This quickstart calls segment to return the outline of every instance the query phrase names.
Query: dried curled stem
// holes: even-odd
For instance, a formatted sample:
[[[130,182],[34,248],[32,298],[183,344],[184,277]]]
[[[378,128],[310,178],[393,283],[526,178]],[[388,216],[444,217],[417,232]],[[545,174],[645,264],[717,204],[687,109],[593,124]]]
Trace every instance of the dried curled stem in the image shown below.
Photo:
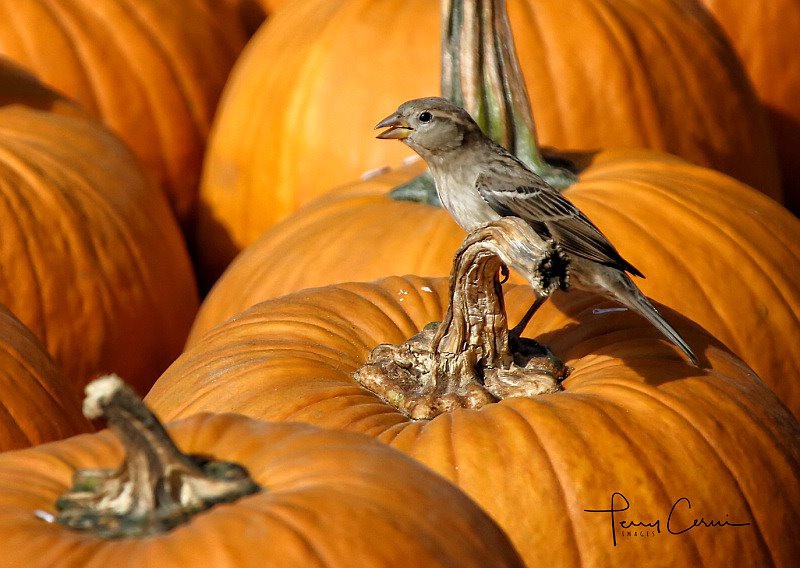
[[[554,289],[568,286],[567,258],[556,244],[544,241],[521,219],[508,217],[488,224],[470,233],[456,254],[450,280],[451,301],[442,323],[430,325],[402,345],[380,345],[373,350],[366,364],[354,373],[354,378],[361,384],[414,419],[428,419],[457,407],[476,408],[506,397],[535,395],[557,391],[565,373],[563,364],[535,342],[523,339],[510,346],[508,326],[499,274],[503,263],[525,275],[538,295],[547,297]]]
[[[162,425],[133,391],[115,375],[107,375],[87,385],[83,413],[91,419],[103,417],[125,446],[126,458],[118,470],[80,470],[75,473],[72,487],[59,498],[56,505],[59,511],[55,521],[74,529],[84,530],[105,538],[144,536],[162,533],[186,521],[193,515],[221,502],[229,502],[261,490],[242,466],[234,463],[214,460],[207,457],[183,454],[175,445]]]

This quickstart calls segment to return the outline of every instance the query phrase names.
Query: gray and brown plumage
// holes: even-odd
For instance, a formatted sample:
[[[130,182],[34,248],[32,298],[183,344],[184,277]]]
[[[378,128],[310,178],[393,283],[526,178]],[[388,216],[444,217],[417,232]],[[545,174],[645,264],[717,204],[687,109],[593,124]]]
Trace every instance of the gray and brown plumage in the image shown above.
[[[443,98],[430,97],[412,100],[402,104],[397,111],[377,124],[375,128],[386,128],[377,138],[401,140],[421,156],[428,166],[441,202],[460,226],[468,231],[504,216],[516,216],[525,220],[541,238],[555,240],[570,257],[570,285],[609,297],[643,316],[684,352],[693,364],[697,365],[697,358],[686,342],[663,318],[627,274],[643,277],[642,273],[624,258],[603,234],[578,208],[508,151],[488,138],[465,110]],[[534,308],[522,322],[523,328]]]

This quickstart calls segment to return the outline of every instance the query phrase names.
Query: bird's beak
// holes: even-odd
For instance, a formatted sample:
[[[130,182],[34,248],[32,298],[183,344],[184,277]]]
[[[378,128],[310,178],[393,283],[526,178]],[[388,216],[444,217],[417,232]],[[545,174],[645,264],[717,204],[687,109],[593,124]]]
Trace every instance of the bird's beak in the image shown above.
[[[413,131],[413,129],[407,121],[396,113],[387,117],[378,123],[375,127],[375,129],[387,128],[387,130],[379,134],[376,138],[383,139],[397,139],[402,140],[407,138]]]

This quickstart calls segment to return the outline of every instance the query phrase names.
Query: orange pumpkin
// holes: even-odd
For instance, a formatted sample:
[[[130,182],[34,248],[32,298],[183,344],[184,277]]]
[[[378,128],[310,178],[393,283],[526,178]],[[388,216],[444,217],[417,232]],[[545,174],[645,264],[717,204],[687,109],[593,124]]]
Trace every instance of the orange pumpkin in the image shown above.
[[[96,121],[35,109],[47,105],[45,95],[33,100],[21,86],[19,100],[5,98],[0,110],[0,222],[3,228],[0,250],[0,300],[40,339],[74,385],[83,385],[97,373],[112,370],[124,373],[143,392],[181,350],[199,302],[186,246],[165,197],[147,179],[134,157],[119,139]],[[0,85],[18,85],[19,75],[10,67],[0,67]]]
[[[63,510],[59,517],[68,522],[68,495],[61,495],[70,487],[74,475],[89,479],[97,472],[79,473],[82,469],[117,468],[122,457],[118,441],[105,432],[0,455],[0,542],[3,546],[0,567],[129,567],[188,568],[212,565],[216,568],[338,566],[375,567],[397,565],[452,567],[521,567],[521,563],[506,537],[483,511],[453,486],[409,458],[365,436],[295,424],[270,424],[235,415],[204,415],[169,426],[169,433],[182,450],[242,465],[259,487],[249,487],[235,500],[220,503],[198,513],[189,512],[176,528],[148,536],[109,539],[40,519],[54,514],[56,499]],[[156,480],[165,488],[152,499],[162,503],[183,479],[184,472],[197,473],[194,460],[173,452],[168,439],[163,447],[153,444],[158,432],[141,439],[162,451],[153,465],[169,464],[169,477]],[[226,490],[246,473],[236,466],[215,461],[210,471],[217,479],[224,468],[233,472],[217,484]],[[121,501],[139,488],[145,474],[121,480],[128,491],[111,497]],[[210,491],[215,482],[204,476],[194,485],[185,482],[185,489],[195,494]],[[150,457],[134,448],[123,467]],[[86,502],[90,489],[83,488],[78,500]],[[123,529],[130,530],[138,519],[136,515]]]
[[[41,344],[25,326],[11,313],[0,304],[0,452],[20,448],[60,439],[77,434],[92,431],[92,426],[80,412],[77,393],[53,362]]]
[[[775,137],[777,152],[781,169],[785,203],[790,210],[800,215],[800,162],[796,159],[800,151],[800,62],[797,57],[797,39],[800,35],[800,3],[794,0],[701,0],[723,28],[742,61],[759,97],[766,108]]]
[[[197,3],[171,0],[134,0],[23,2],[4,0],[0,2],[0,52],[32,70],[46,83],[74,98],[109,125],[133,150],[166,193],[176,213],[186,222],[194,209],[206,139],[219,96],[228,74],[246,39],[237,20],[216,17]]]
[[[367,433],[427,464],[466,491],[503,527],[528,565],[585,566],[647,565],[655,556],[673,566],[706,564],[791,565],[800,552],[800,543],[784,529],[800,522],[800,424],[748,367],[698,328],[670,310],[663,312],[704,360],[706,369],[691,368],[643,319],[580,292],[568,292],[545,304],[533,320],[531,334],[546,344],[572,369],[561,393],[508,399],[473,410],[458,409],[427,420],[412,420],[361,387],[350,376],[378,343],[401,343],[431,321],[441,320],[448,299],[446,280],[394,276],[374,283],[351,283],[301,291],[253,307],[208,332],[178,358],[145,398],[160,415],[171,418],[207,411],[232,411],[259,418],[308,422],[327,427]],[[650,523],[648,538],[634,538],[613,525],[609,514],[586,511],[608,509],[615,492],[630,500],[630,510],[616,514],[617,521]],[[515,286],[505,295],[510,320],[515,322],[533,298],[528,287]],[[675,509],[670,530],[686,529],[694,518],[748,524],[741,527],[696,528],[679,535],[669,533],[667,523],[671,508]],[[621,509],[622,501],[616,497],[613,508]]]
[[[796,276],[800,267],[800,221],[770,199],[722,174],[692,165],[671,156],[644,151],[608,150],[598,153],[566,195],[592,219],[628,259],[648,277],[637,282],[648,296],[673,308],[702,325],[748,363],[800,417],[800,382],[786,379],[800,375],[800,354],[795,341],[800,335],[800,288]],[[449,273],[453,253],[464,235],[444,210],[421,204],[391,200],[385,193],[422,171],[418,164],[332,191],[274,227],[239,255],[206,297],[195,321],[189,341],[191,345],[213,326],[256,303],[300,289],[351,280],[369,280],[393,274],[442,275]]]
[[[411,153],[406,147],[374,140],[370,132],[376,121],[404,100],[438,93],[440,29],[436,2],[429,0],[303,0],[287,4],[256,34],[230,76],[210,138],[201,187],[201,208],[197,235],[200,261],[206,280],[213,281],[236,254],[278,220],[332,187],[350,182],[366,170],[396,163]],[[535,0],[509,1],[510,17],[541,140],[546,145],[562,148],[595,148],[605,146],[647,147],[664,150],[728,173],[779,199],[780,191],[776,159],[763,112],[734,53],[710,18],[699,16],[695,2],[584,0],[570,3]]]

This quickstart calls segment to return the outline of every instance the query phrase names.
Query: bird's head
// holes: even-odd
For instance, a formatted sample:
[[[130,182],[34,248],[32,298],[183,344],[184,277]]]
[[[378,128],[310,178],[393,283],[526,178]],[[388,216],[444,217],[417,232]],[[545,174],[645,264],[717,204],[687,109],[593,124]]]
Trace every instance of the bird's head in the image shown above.
[[[433,156],[442,155],[461,146],[476,133],[480,133],[480,129],[468,113],[462,108],[446,99],[438,97],[428,97],[408,101],[399,106],[396,112],[385,118],[376,125],[376,129],[386,128],[376,137],[380,139],[400,139],[426,160]]]

